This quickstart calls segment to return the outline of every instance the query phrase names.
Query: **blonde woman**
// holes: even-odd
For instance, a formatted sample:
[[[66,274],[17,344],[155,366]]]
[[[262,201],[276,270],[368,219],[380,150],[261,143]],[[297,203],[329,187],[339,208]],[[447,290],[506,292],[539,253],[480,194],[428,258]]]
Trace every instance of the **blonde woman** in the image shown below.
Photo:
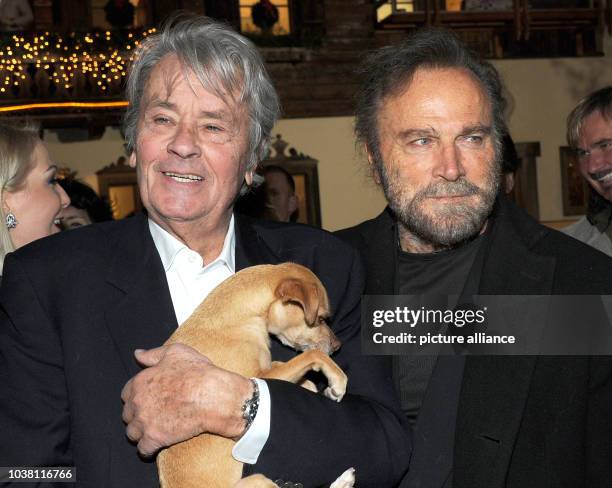
[[[51,163],[48,152],[40,139],[36,128],[31,124],[18,127],[2,122],[0,126],[0,218],[0,276],[6,254],[35,240],[60,231],[58,224],[62,209],[69,205],[70,201],[64,190],[57,184],[56,177],[57,167]]]

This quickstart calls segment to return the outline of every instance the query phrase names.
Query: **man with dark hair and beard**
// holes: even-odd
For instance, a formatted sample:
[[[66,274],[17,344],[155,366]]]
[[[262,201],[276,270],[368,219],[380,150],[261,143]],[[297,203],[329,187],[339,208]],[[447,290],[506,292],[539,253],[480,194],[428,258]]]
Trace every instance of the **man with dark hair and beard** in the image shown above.
[[[364,81],[356,102],[356,135],[365,150],[375,181],[381,185],[389,205],[379,217],[338,233],[360,250],[367,269],[366,295],[543,295],[610,294],[612,290],[612,264],[607,257],[555,231],[545,228],[503,197],[500,187],[504,102],[499,75],[491,65],[470,53],[453,34],[440,30],[423,30],[396,46],[381,48],[364,61]],[[414,445],[409,470],[400,487],[495,488],[607,486],[612,478],[612,369],[609,359],[586,357],[509,356],[438,356],[388,356],[389,373],[393,378],[404,413],[414,429]]]

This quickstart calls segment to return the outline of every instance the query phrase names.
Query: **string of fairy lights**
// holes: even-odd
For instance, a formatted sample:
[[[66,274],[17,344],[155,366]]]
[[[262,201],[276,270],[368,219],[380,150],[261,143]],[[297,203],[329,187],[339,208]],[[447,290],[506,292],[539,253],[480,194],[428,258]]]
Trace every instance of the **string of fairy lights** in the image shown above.
[[[101,93],[106,93],[114,86],[119,86],[126,75],[127,66],[133,57],[133,53],[144,37],[153,33],[156,29],[152,28],[137,34],[131,32],[122,34],[120,38],[112,31],[88,33],[71,33],[65,36],[48,32],[32,34],[28,37],[21,35],[13,35],[0,46],[0,98],[21,85],[32,82],[53,83],[57,88],[69,90],[79,83],[86,83],[88,79],[91,88],[96,89]]]

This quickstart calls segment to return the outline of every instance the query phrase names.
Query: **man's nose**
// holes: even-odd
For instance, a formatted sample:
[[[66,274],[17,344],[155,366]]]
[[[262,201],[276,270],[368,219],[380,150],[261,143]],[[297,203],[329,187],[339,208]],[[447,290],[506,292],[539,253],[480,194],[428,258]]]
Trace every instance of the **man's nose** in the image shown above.
[[[196,158],[201,155],[200,143],[196,129],[185,124],[178,124],[172,138],[167,147],[168,151],[169,152],[178,156],[183,159]]]
[[[434,176],[438,176],[450,181],[455,181],[464,176],[465,176],[465,169],[461,162],[461,154],[454,144],[441,145],[438,163],[435,168]]]

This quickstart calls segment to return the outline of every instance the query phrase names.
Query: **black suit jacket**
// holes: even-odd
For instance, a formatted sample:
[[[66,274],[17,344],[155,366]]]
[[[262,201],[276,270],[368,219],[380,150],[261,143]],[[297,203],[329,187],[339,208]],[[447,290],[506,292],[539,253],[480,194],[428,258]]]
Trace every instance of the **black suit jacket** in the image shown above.
[[[127,380],[140,370],[133,358],[134,349],[160,346],[177,326],[163,267],[143,216],[124,221],[90,226],[33,243],[6,257],[0,300],[0,466],[77,466],[77,487],[150,487],[158,485],[155,463],[142,461],[127,439],[121,417],[120,391]],[[362,270],[353,250],[329,234],[306,226],[255,222],[236,217],[236,261],[238,269],[255,264],[294,261],[310,267],[328,288],[333,315],[333,327],[344,344],[335,358],[349,376],[348,394],[340,405],[283,381],[269,381],[272,401],[271,434],[256,466],[249,471],[262,472],[272,478],[297,481],[311,487],[332,480],[351,465],[356,467],[361,486],[390,486],[405,472],[409,442],[402,430],[388,372],[376,360],[361,357],[358,340],[360,294],[363,286]],[[272,359],[285,360],[296,353],[274,342]]]
[[[612,366],[609,358],[510,356],[501,357],[473,356],[465,359],[463,374],[450,371],[441,374],[435,369],[416,426],[426,432],[425,437],[436,438],[440,424],[453,422],[454,448],[451,454],[453,488],[596,487],[612,486]],[[603,254],[558,232],[545,228],[509,202],[501,199],[496,206],[480,278],[479,294],[520,295],[612,294],[612,260]],[[388,209],[376,218],[338,233],[361,251],[366,267],[366,294],[392,294],[395,272],[395,219]],[[451,484],[444,470],[431,470],[416,484],[407,476],[401,486],[437,488]],[[423,454],[417,432],[413,455],[427,458],[419,467],[427,469],[426,462],[437,463],[435,445],[425,445]]]

